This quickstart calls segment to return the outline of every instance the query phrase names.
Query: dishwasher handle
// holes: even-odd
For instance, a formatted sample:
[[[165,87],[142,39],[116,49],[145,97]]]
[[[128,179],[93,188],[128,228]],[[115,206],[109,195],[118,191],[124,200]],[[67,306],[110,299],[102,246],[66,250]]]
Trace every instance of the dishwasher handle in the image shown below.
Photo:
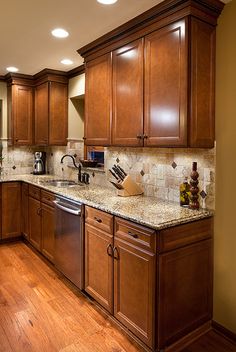
[[[68,213],[79,216],[80,214],[81,216],[81,209],[79,208],[74,207],[70,207],[66,204],[65,206],[65,204],[60,202],[61,201],[54,200],[53,202],[56,206],[58,208]]]

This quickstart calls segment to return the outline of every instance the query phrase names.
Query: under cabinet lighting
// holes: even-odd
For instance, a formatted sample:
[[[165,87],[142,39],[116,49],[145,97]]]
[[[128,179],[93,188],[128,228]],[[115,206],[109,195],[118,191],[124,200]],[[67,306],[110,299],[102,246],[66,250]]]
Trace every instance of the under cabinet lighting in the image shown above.
[[[19,69],[15,67],[11,66],[13,67],[8,67],[5,69],[9,72],[15,72],[19,71]]]
[[[58,38],[65,38],[69,36],[69,33],[65,30],[61,28],[57,28],[51,31],[52,35]]]
[[[117,0],[97,0],[98,3],[99,1],[99,3],[108,5],[113,4],[117,2]]]
[[[69,65],[73,64],[73,61],[69,59],[65,59],[61,60],[61,63],[65,65]]]

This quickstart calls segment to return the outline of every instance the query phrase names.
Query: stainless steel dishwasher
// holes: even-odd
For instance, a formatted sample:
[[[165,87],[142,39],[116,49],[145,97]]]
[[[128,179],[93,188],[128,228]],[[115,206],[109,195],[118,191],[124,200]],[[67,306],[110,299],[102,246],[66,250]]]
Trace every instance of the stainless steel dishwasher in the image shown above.
[[[83,222],[84,206],[80,203],[72,201],[60,196],[58,196],[54,202],[56,207],[56,220],[55,243],[55,266],[60,271],[72,282],[79,288],[83,289],[83,284],[84,280],[83,275],[83,249],[84,241],[83,237],[84,229]]]

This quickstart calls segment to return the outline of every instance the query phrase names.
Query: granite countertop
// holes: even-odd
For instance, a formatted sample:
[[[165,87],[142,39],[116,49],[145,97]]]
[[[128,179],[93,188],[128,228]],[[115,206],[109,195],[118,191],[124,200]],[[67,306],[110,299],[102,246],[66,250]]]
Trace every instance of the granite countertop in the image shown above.
[[[99,186],[91,185],[77,186],[64,188],[51,186],[43,182],[52,179],[57,179],[60,177],[45,175],[41,176],[29,175],[19,175],[17,176],[4,176],[0,178],[0,182],[15,181],[23,181],[40,187],[44,189],[82,203],[123,218],[134,221],[152,228],[158,230],[169,227],[198,220],[212,216],[213,212],[205,209],[193,210],[181,207],[176,203],[167,201],[163,201],[153,197],[142,196],[126,197],[118,197],[115,190],[106,188],[106,189]]]

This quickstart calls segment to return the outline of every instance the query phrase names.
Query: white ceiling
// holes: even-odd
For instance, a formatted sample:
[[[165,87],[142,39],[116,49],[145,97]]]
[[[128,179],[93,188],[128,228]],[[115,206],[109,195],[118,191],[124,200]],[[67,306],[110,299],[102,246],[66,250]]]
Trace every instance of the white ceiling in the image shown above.
[[[116,4],[108,6],[99,4],[96,0],[1,0],[0,41],[0,75],[5,75],[7,72],[5,67],[14,66],[18,67],[20,73],[29,74],[34,74],[45,68],[55,69],[67,71],[82,64],[83,60],[76,51],[78,49],[125,22],[161,2],[161,0],[119,0]],[[57,39],[51,36],[51,30],[58,27],[61,27],[67,30],[70,34],[69,38],[61,39]],[[68,58],[75,62],[70,66],[65,66],[59,62],[64,58]]]

